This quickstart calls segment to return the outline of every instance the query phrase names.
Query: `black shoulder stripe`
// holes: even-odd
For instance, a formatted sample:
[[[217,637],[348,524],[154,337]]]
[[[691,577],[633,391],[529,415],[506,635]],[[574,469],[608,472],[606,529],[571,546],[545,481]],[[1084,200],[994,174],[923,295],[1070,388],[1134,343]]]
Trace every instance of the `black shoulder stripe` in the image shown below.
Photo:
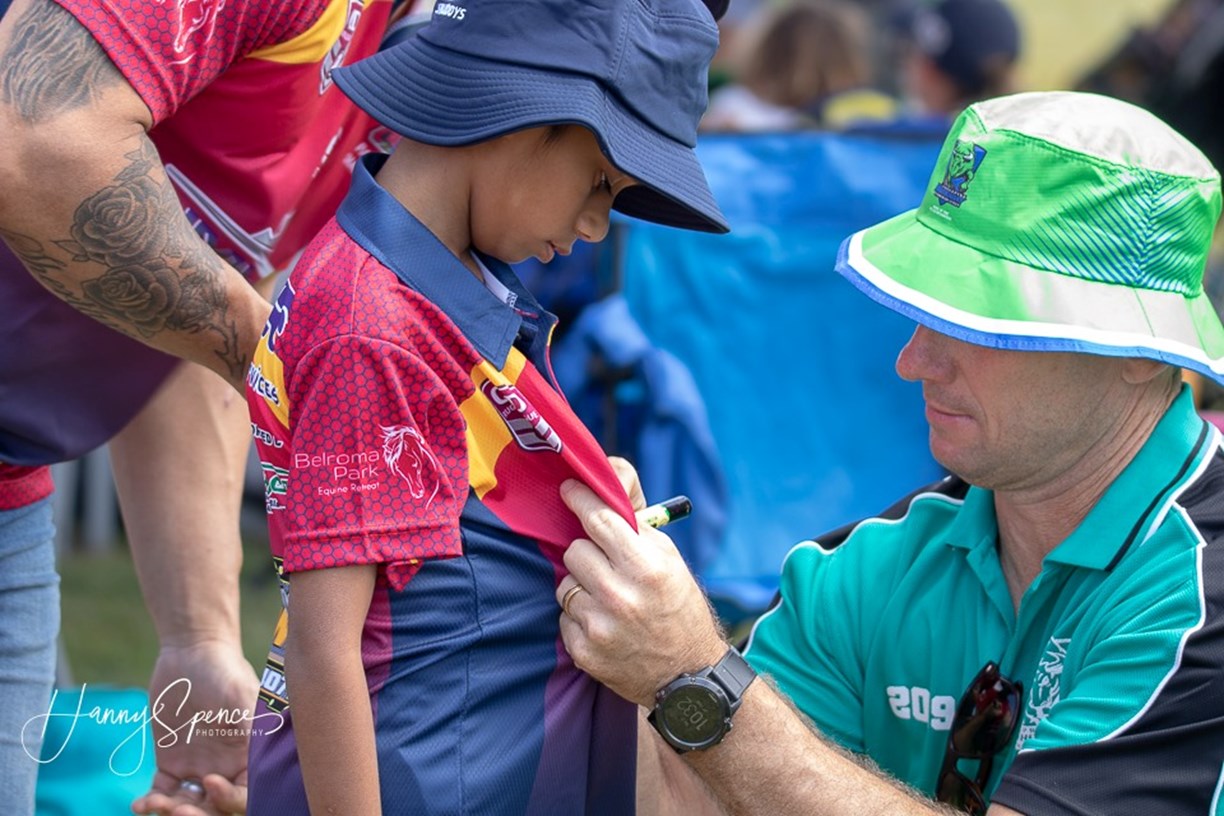
[[[1111,561],[1106,567],[1106,571],[1112,571],[1129,550],[1157,507],[1163,504],[1172,490],[1179,485],[1198,457],[1206,441],[1211,437],[1209,424],[1203,420],[1198,439],[1179,470],[1165,487],[1155,494],[1147,507],[1138,519],[1124,542]]]
[[[964,498],[969,488],[968,484],[959,477],[953,475],[917,489],[892,505],[881,513],[874,516],[859,519],[820,536],[811,539],[825,549],[831,549],[843,543],[856,526],[865,521],[873,519],[898,520],[905,516],[916,497],[923,494],[938,493],[960,500]],[[781,602],[781,593],[777,592],[765,611],[771,611]],[[741,650],[746,645],[746,641],[739,644]]]
[[[826,549],[831,549],[843,543],[855,527],[865,521],[873,519],[899,520],[907,514],[915,498],[920,495],[933,493],[945,495],[958,500],[964,498],[969,488],[968,484],[958,476],[949,476],[938,481],[919,488],[898,501],[882,512],[873,516],[857,520],[812,539]]]
[[[1206,542],[1210,544],[1224,537],[1224,450],[1217,449],[1204,472],[1179,498],[1177,503],[1184,509]]]

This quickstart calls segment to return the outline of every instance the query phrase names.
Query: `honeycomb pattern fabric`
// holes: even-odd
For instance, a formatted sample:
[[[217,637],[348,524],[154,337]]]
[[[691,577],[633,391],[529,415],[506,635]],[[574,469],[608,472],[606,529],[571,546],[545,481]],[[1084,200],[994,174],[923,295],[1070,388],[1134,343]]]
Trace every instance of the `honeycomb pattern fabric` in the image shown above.
[[[214,250],[253,281],[282,270],[329,219],[342,200],[353,164],[362,155],[388,149],[396,137],[353,105],[333,84],[333,70],[377,51],[391,10],[391,0],[316,0],[261,2],[246,0],[58,0],[91,33],[153,114],[154,128],[149,132],[191,222]]]
[[[294,2],[253,2],[243,0],[55,0],[87,28],[152,112],[155,123],[163,120],[193,96],[209,86],[234,63],[260,47],[283,42],[306,32],[329,4],[329,0],[298,0]]]
[[[271,401],[286,408],[287,429],[277,419],[257,424],[256,436],[265,473],[274,549],[286,572],[358,564],[381,563],[393,588],[402,588],[424,559],[460,555],[459,518],[468,488],[464,421],[457,404],[474,390],[467,372],[477,358],[455,359],[457,329],[428,300],[400,285],[391,272],[357,248],[332,221],[318,237],[317,252],[303,259],[278,297],[273,318],[260,349],[261,367],[249,378],[257,413]]]

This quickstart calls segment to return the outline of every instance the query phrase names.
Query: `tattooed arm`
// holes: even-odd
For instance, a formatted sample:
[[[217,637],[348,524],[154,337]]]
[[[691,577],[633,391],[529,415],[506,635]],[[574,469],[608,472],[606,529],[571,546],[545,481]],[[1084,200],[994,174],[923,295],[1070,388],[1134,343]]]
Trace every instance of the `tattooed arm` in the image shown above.
[[[52,0],[16,0],[0,21],[0,234],[40,283],[76,309],[147,344],[207,366],[241,391],[246,365],[271,306],[197,236],[185,216],[146,131],[153,125],[150,111],[86,29]],[[243,400],[198,366],[184,366],[111,445],[132,554],[161,647],[149,690],[153,700],[183,677],[194,683],[189,695],[179,693],[160,719],[176,727],[195,713],[241,710],[254,704],[258,681],[242,653],[238,628],[238,574],[241,564],[238,515],[249,429]],[[246,738],[177,732],[177,740],[155,727],[157,771],[152,790],[135,805],[139,813],[211,814],[241,812],[245,796]],[[178,782],[186,778],[203,778],[211,801],[202,802]],[[191,490],[181,489],[184,462],[191,462]]]
[[[16,0],[0,22],[0,169],[0,235],[43,286],[76,309],[151,346],[209,367],[241,391],[247,366],[270,307],[235,270],[210,250],[188,223],[147,132],[152,123],[150,111],[86,29],[51,0]]]

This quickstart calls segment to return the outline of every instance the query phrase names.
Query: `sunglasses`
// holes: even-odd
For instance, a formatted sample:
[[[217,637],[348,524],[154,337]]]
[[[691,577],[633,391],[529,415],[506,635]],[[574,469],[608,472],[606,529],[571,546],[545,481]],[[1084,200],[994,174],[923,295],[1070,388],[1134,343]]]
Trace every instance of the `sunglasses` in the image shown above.
[[[986,814],[987,806],[982,790],[991,774],[994,757],[1008,745],[1019,721],[1022,684],[1011,681],[1001,675],[995,662],[988,662],[973,680],[959,702],[952,725],[936,788],[936,799],[975,816]],[[959,759],[980,759],[976,775],[971,779],[960,772],[956,764]]]

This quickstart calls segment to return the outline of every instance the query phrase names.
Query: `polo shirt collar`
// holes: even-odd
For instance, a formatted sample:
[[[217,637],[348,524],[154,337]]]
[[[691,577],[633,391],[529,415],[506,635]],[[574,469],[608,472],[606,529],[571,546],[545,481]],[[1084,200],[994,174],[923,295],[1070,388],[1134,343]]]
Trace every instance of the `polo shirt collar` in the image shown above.
[[[1208,425],[1195,411],[1192,392],[1185,386],[1176,397],[1138,453],[1107,489],[1102,497],[1072,534],[1046,557],[1045,561],[1098,570],[1111,570],[1141,538],[1169,496],[1189,475],[1202,456],[1212,435]],[[970,551],[996,544],[997,532],[992,491],[971,487],[966,495],[963,506],[947,533],[946,543],[953,547]]]
[[[1195,411],[1192,391],[1184,385],[1181,393],[1176,397],[1139,452],[1108,488],[1102,497],[1072,534],[1047,557],[1049,561],[1103,570],[1112,569],[1141,538],[1170,495],[1189,475],[1202,456],[1212,435],[1207,424]]]
[[[993,492],[971,485],[964,497],[962,505],[946,533],[945,543],[955,548],[971,551],[983,548],[993,548],[997,538],[997,528],[993,500]]]
[[[435,304],[454,322],[481,355],[500,369],[504,367],[508,353],[523,328],[533,352],[536,345],[545,345],[556,318],[544,311],[506,263],[480,253],[480,261],[502,284],[517,296],[513,307],[503,302],[475,277],[454,254],[373,177],[389,157],[371,153],[359,159],[354,169],[350,191],[337,212],[337,222],[355,241],[408,285]]]

